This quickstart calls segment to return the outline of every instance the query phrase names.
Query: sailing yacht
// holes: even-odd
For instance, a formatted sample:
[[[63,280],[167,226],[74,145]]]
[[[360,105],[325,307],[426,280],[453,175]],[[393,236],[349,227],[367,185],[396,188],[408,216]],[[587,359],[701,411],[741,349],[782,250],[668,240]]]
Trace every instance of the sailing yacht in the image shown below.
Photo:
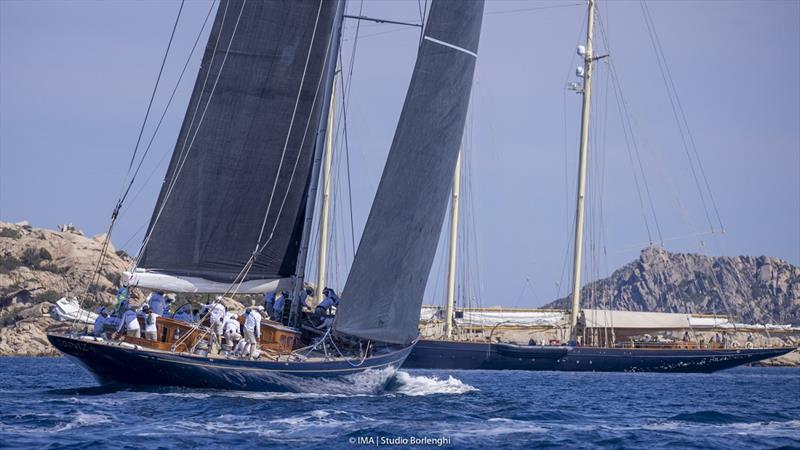
[[[572,307],[570,311],[570,340],[568,345],[559,346],[539,345],[519,345],[511,343],[455,339],[452,332],[454,324],[455,268],[460,177],[459,164],[453,181],[451,207],[450,257],[443,339],[421,339],[404,363],[405,368],[450,369],[530,370],[641,372],[712,372],[779,356],[794,351],[793,347],[771,348],[702,348],[684,343],[668,346],[628,347],[595,347],[578,345],[581,327],[580,316],[581,259],[583,251],[584,218],[592,77],[594,62],[604,57],[593,54],[593,37],[595,18],[595,0],[588,0],[588,17],[586,43],[577,50],[585,62],[578,72],[583,79],[583,86],[578,90],[582,97],[582,113],[580,133],[580,145],[572,278]]]
[[[127,336],[117,339],[96,338],[75,330],[48,334],[49,342],[105,383],[271,391],[313,390],[321,384],[344,390],[368,370],[380,373],[379,384],[387,382],[417,342],[419,311],[447,206],[448,192],[463,131],[477,56],[484,1],[433,0],[423,29],[414,70],[381,179],[332,326],[320,337],[303,328],[300,306],[317,186],[330,126],[334,81],[345,10],[345,0],[268,1],[221,0],[182,127],[145,237],[133,267],[123,275],[125,287],[184,293],[216,294],[225,297],[292,289],[292,306],[288,327],[272,321],[262,321],[260,338],[261,358],[249,360],[210,354],[208,328],[160,317],[156,342]],[[123,202],[122,196],[112,217],[112,225]]]

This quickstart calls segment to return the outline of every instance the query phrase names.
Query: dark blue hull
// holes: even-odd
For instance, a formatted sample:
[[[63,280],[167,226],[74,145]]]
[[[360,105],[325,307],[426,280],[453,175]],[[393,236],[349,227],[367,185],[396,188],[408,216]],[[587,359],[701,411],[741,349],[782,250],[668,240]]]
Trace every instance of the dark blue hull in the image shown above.
[[[48,339],[55,347],[91,372],[99,382],[155,386],[175,386],[195,388],[282,392],[361,393],[365,391],[382,389],[407,357],[414,345],[376,351],[372,357],[363,360],[357,359],[302,362],[284,362],[214,358],[135,348],[55,334],[48,334]]]
[[[540,346],[519,346],[511,344],[494,344],[477,342],[455,341],[420,340],[410,354],[403,367],[408,368],[441,369],[509,370],[555,370],[556,362],[567,353],[568,347]]]
[[[700,349],[696,350],[674,349],[633,349],[549,346],[525,346],[501,343],[492,343],[420,340],[402,367],[432,369],[533,370],[614,372],[692,372],[709,373],[780,356],[794,350],[793,348],[756,349]]]
[[[702,349],[692,350],[682,349],[678,350],[668,349],[632,349],[575,347],[559,362],[554,370],[610,372],[664,372],[687,373],[709,373],[780,356],[793,351],[794,348],[746,349]]]

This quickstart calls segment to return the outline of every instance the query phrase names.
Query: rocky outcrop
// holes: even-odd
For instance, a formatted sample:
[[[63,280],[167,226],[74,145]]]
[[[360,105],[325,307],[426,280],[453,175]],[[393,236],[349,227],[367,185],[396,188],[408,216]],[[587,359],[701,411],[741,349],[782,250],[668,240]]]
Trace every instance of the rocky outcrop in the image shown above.
[[[0,328],[0,355],[37,356],[56,356],[60,354],[48,343],[46,336],[46,330],[59,322],[49,316],[49,312],[54,304],[47,302],[36,305],[30,306],[19,311],[21,319]]]
[[[651,247],[642,251],[639,259],[626,265],[607,278],[590,283],[581,289],[582,304],[593,307],[635,311],[710,313],[726,315],[745,323],[770,323],[800,325],[800,268],[778,258],[762,256],[714,257],[695,254],[670,253],[662,249]],[[571,300],[568,296],[548,304],[545,308],[568,308]]]
[[[99,276],[91,284],[93,275],[105,235],[88,238],[72,225],[60,227],[64,231],[54,231],[30,227],[26,222],[16,224],[0,222],[0,355],[31,355],[54,354],[45,337],[45,329],[57,323],[49,314],[54,302],[64,296],[72,296],[84,299],[84,307],[91,310],[98,305],[114,303],[116,290],[121,272],[127,268],[130,262],[124,253],[117,254],[111,244],[106,252],[106,259]]]

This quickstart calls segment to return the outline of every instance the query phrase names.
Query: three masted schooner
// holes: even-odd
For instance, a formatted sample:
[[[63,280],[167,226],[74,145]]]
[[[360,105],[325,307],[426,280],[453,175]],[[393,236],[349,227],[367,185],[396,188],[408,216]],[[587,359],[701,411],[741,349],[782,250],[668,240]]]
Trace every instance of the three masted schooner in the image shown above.
[[[408,368],[446,369],[533,370],[626,372],[631,371],[662,372],[712,372],[779,356],[794,351],[794,347],[766,348],[702,348],[685,344],[667,347],[593,346],[579,345],[581,300],[581,273],[583,249],[587,167],[588,163],[592,76],[595,62],[608,55],[595,55],[593,49],[593,37],[595,21],[595,0],[588,0],[586,43],[577,49],[584,63],[577,71],[584,84],[576,89],[582,97],[578,178],[574,234],[572,282],[572,304],[569,323],[570,339],[566,345],[520,345],[508,342],[494,342],[476,339],[460,339],[451,333],[455,324],[454,291],[459,181],[458,165],[453,185],[450,243],[450,265],[444,323],[444,337],[440,339],[421,339],[403,365]]]

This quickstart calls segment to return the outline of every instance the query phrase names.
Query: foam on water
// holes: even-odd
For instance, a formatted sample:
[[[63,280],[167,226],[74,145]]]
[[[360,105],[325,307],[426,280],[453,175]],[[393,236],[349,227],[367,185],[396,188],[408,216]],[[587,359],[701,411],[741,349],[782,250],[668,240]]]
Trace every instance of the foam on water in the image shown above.
[[[409,396],[420,396],[440,394],[462,394],[477,391],[478,389],[451,376],[444,380],[434,376],[415,376],[403,371],[398,371],[395,377],[394,383],[389,387],[389,391]]]
[[[264,420],[254,420],[248,417],[239,415],[221,415],[209,421],[202,421],[180,420],[168,426],[172,429],[176,429],[193,435],[252,434],[267,438],[308,437],[322,433],[324,435],[335,432],[340,432],[366,422],[372,422],[376,420],[363,415],[333,409],[317,409],[306,413],[296,414]]]
[[[98,425],[109,423],[113,421],[112,417],[106,415],[77,412],[71,419],[69,422],[53,430],[55,432],[60,432],[82,427]]]

